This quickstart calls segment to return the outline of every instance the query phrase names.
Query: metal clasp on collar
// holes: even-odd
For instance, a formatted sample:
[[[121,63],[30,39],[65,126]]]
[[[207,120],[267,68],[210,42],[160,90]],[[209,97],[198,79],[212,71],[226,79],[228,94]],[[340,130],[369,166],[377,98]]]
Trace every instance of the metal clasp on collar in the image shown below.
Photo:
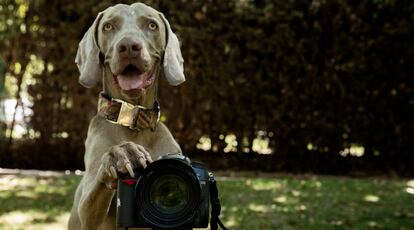
[[[135,106],[131,104],[121,100],[117,99],[112,99],[113,102],[116,102],[121,104],[121,106],[116,123],[120,125],[129,127],[131,129],[137,129],[136,123],[139,115],[139,111],[142,109],[146,109],[144,107],[140,106]]]
[[[139,114],[142,109],[139,107],[137,106],[133,108],[132,113],[132,118],[131,122],[129,126],[130,129],[135,130],[140,130],[138,126],[137,128],[137,121],[139,117]]]

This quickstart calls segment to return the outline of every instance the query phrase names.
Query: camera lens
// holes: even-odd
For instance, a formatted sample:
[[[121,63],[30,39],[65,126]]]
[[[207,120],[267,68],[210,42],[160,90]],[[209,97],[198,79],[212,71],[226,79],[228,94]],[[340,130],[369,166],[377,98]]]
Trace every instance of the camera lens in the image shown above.
[[[192,219],[201,201],[201,188],[197,177],[192,167],[185,162],[178,160],[170,159],[156,161],[148,166],[139,180],[136,186],[136,200],[138,207],[142,212],[143,217],[153,226],[164,228],[172,228],[183,225]]]
[[[153,205],[157,209],[161,212],[168,214],[172,214],[178,212],[183,209],[186,205],[189,199],[189,190],[188,186],[183,179],[175,175],[163,175],[154,182],[151,187],[149,192],[150,196],[150,200]]]

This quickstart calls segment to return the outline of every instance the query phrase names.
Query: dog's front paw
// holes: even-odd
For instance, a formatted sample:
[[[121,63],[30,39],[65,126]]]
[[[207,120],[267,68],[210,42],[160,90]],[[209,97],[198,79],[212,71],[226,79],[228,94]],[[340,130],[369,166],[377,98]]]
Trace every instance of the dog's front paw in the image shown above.
[[[102,175],[100,179],[108,188],[112,189],[116,188],[116,181],[118,177],[118,173],[129,173],[134,178],[134,168],[144,168],[147,166],[147,162],[151,164],[152,159],[149,153],[140,145],[136,144],[132,142],[124,142],[120,144],[112,147],[109,151],[102,156],[101,171],[104,175]]]

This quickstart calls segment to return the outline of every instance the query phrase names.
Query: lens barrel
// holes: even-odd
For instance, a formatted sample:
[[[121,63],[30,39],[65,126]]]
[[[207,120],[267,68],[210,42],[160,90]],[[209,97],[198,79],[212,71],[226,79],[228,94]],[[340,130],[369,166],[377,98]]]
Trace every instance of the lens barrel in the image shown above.
[[[172,228],[185,226],[186,223],[190,223],[196,213],[201,201],[201,189],[199,181],[193,169],[187,161],[179,159],[169,158],[155,161],[146,168],[143,174],[139,179],[136,185],[135,192],[135,199],[144,219],[152,225],[161,228]]]

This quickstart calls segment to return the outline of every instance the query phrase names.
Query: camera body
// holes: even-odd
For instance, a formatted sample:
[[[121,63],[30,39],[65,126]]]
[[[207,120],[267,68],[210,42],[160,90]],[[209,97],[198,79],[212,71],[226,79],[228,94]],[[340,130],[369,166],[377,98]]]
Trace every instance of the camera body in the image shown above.
[[[209,175],[204,165],[197,162],[192,162],[185,156],[178,154],[169,154],[150,164],[144,169],[139,169],[135,171],[135,177],[126,174],[120,176],[118,181],[117,202],[117,214],[116,223],[117,227],[140,227],[160,229],[176,229],[207,228],[209,219]]]

